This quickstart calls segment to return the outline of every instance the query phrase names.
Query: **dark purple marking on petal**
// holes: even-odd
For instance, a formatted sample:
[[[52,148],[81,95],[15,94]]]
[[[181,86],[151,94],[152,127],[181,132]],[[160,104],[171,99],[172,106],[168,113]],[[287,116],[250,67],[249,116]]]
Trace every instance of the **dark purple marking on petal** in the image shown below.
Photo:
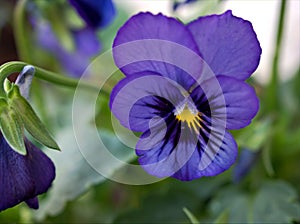
[[[237,153],[237,146],[235,141],[229,132],[225,132],[222,142],[222,146],[216,146],[219,144],[211,144],[211,146],[205,149],[205,141],[201,140],[202,136],[199,136],[199,140],[197,146],[197,148],[186,164],[178,171],[171,177],[173,177],[184,181],[188,181],[205,176],[214,176],[219,174],[225,171],[230,168],[236,159]],[[214,157],[208,156],[211,157],[209,161],[203,161],[204,154],[212,154]],[[203,169],[201,169],[201,163],[205,163],[210,164]],[[210,139],[213,143],[215,137],[210,135]]]
[[[215,84],[215,79],[208,80],[204,82],[196,88],[195,88],[191,94],[191,98],[193,99],[195,104],[200,112],[212,117],[217,121],[226,121],[226,129],[230,130],[243,128],[251,123],[251,121],[257,113],[259,108],[259,101],[256,95],[255,91],[251,86],[244,82],[240,80],[226,76],[218,76],[217,79],[221,88],[221,92],[214,88]],[[204,93],[203,89],[209,90]],[[213,88],[208,88],[210,86]]]
[[[138,73],[147,71],[156,73],[169,78],[175,81],[187,89],[191,86],[200,75],[202,67],[202,59],[199,55],[198,49],[188,29],[180,22],[175,19],[164,16],[162,14],[154,15],[148,12],[149,13],[140,13],[130,18],[119,30],[113,44],[113,55],[116,64],[126,76],[129,76]]]
[[[183,89],[173,81],[165,77],[145,72],[144,74],[133,75],[125,78],[116,85],[111,94],[110,101],[110,107],[112,112],[122,125],[131,130],[141,132],[146,131],[149,127],[149,122],[155,117],[161,117],[163,114],[155,114],[155,106],[158,106],[165,109],[167,114],[171,112],[169,110],[180,102],[185,98],[182,94]],[[141,117],[137,115],[141,112]],[[158,108],[156,110],[158,113]]]
[[[27,152],[26,156],[21,155],[12,150],[2,135],[0,133],[0,181],[1,185],[0,192],[1,197],[0,204],[0,211],[1,211],[14,206],[24,201],[29,200],[30,205],[34,206],[34,202],[31,199],[47,191],[55,177],[55,168],[51,160],[40,150],[27,140],[25,142]]]
[[[136,148],[136,152],[139,157],[138,161],[141,165],[148,173],[157,177],[168,177],[173,175],[181,169],[191,157],[193,153],[196,148],[197,140],[197,135],[190,129],[188,127],[186,123],[182,123],[175,119],[174,115],[170,115],[166,120],[165,118],[165,124],[162,122],[153,126],[147,131],[143,134],[137,144]]]
[[[238,17],[232,15],[232,11],[228,11],[220,15],[213,15],[201,17],[187,25],[187,26],[193,35],[203,58],[216,75],[223,75],[233,77],[237,79],[244,80],[248,78],[256,69],[259,63],[262,50],[256,35],[250,22]]]

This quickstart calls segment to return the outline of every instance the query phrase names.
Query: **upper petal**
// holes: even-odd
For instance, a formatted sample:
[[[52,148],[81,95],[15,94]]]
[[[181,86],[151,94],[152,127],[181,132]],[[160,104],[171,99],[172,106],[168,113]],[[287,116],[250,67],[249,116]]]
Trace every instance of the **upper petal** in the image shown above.
[[[241,80],[247,79],[256,69],[260,61],[261,49],[259,42],[250,22],[238,17],[232,15],[232,11],[228,11],[220,15],[214,15],[202,17],[192,22],[187,26],[193,35],[203,58],[207,63],[216,75],[224,75],[234,77]]]
[[[128,20],[119,30],[113,44],[113,54],[116,65],[122,70],[126,76],[146,71],[153,72],[172,79],[186,88],[190,87],[198,77],[200,75],[202,59],[199,55],[199,52],[196,44],[188,29],[180,22],[173,18],[167,17],[161,14],[155,15],[148,13],[139,13]]]
[[[0,192],[1,197],[0,204],[0,211],[7,209],[16,205],[23,201],[28,201],[32,207],[37,207],[37,203],[31,199],[40,194],[46,192],[50,186],[55,176],[55,169],[52,162],[42,151],[38,149],[31,143],[26,140],[25,142],[27,149],[27,155],[25,156],[19,154],[12,150],[0,133],[0,181],[1,185]]]

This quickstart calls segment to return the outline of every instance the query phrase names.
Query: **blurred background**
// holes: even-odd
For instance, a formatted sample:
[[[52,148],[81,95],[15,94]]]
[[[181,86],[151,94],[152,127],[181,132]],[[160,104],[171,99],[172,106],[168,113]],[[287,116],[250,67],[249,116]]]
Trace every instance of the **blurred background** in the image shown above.
[[[72,106],[74,90],[35,80],[31,90],[31,103],[39,115],[57,139],[62,149],[61,153],[44,150],[56,164],[57,177],[50,191],[40,198],[40,209],[36,211],[31,210],[22,204],[0,213],[0,223],[141,223],[300,223],[300,205],[299,201],[300,185],[300,24],[300,0],[189,0],[185,1],[161,0],[112,0],[113,8],[103,8],[104,22],[96,27],[86,24],[67,0],[0,0],[0,64],[14,60],[21,60],[73,78],[80,78],[85,69],[97,56],[109,51],[117,31],[129,17],[143,10],[175,17],[186,23],[200,16],[211,14],[220,14],[231,8],[234,15],[250,21],[256,32],[263,51],[259,67],[249,81],[255,88],[260,100],[260,112],[251,125],[241,130],[232,132],[239,144],[239,158],[231,169],[215,177],[203,178],[189,182],[182,182],[169,178],[153,184],[135,186],[118,183],[102,176],[92,168],[82,155],[74,137],[72,122]],[[99,110],[95,118],[97,127],[104,142],[113,148],[112,152],[119,160],[136,164],[134,150],[124,146],[114,134],[110,119],[105,119],[111,116],[107,104],[110,97],[101,93],[97,101]],[[105,68],[114,66],[113,61],[107,59],[92,67],[84,78],[88,81],[94,82],[104,78]],[[85,124],[79,132],[86,141],[89,155],[97,155],[97,147],[89,140],[88,129]],[[112,175],[122,170],[122,166],[110,164],[100,158],[96,161],[101,167],[109,169],[108,173]],[[86,125],[93,117],[84,110],[89,94],[80,99],[82,120]],[[109,89],[123,76],[117,72],[106,82]]]

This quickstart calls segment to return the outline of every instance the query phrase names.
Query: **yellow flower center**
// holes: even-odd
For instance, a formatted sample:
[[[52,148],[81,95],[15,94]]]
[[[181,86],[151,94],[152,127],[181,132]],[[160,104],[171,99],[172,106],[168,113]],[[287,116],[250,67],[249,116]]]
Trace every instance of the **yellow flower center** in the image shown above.
[[[190,109],[186,103],[183,108],[175,113],[176,117],[176,119],[182,122],[186,122],[189,128],[194,130],[197,133],[199,133],[199,128],[201,128],[201,126],[200,122],[202,121],[200,116],[200,112],[196,111]]]

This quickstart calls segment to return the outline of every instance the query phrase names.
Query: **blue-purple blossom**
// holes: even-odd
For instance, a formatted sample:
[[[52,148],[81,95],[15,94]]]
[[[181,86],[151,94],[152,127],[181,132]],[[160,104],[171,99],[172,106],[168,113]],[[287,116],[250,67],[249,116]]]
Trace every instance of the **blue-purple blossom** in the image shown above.
[[[79,29],[69,28],[74,44],[74,50],[66,49],[53,31],[50,24],[44,21],[42,22],[37,19],[34,24],[37,40],[41,47],[48,51],[57,58],[61,65],[63,70],[69,75],[77,77],[81,76],[89,64],[92,58],[98,55],[102,49],[101,43],[97,34],[98,30],[106,26],[111,23],[116,14],[114,6],[111,0],[69,0],[70,3],[82,18],[85,22],[85,26]]]
[[[126,77],[115,86],[111,95],[110,106],[112,112],[123,126],[133,131],[142,133],[136,147],[136,152],[140,164],[149,174],[159,177],[166,177],[170,176],[182,180],[191,180],[205,176],[214,176],[230,168],[237,156],[237,145],[229,130],[242,128],[250,124],[259,107],[259,102],[254,89],[245,82],[257,68],[260,59],[261,49],[251,23],[233,15],[230,10],[223,14],[201,17],[186,25],[175,19],[167,17],[161,14],[140,13],[130,18],[120,29],[114,41],[113,55],[116,64]]]
[[[173,4],[173,9],[175,12],[178,8],[179,7],[182,5],[189,4],[198,0],[186,0],[184,1],[175,1]]]
[[[80,29],[82,30],[71,31],[72,35],[74,41],[75,49],[72,51],[65,49],[59,41],[53,32],[49,24],[42,24],[37,25],[36,28],[37,39],[40,45],[46,50],[55,56],[58,60],[62,66],[62,69],[68,74],[72,76],[79,77],[81,76],[89,64],[92,57],[94,57],[102,50],[101,44],[98,38],[95,30],[88,28]]]
[[[30,208],[37,209],[39,206],[37,196],[46,192],[49,188],[55,177],[55,167],[51,160],[39,149],[26,139],[25,140],[25,144],[27,152],[25,156],[16,152],[10,147],[1,133],[0,134],[0,193],[1,197],[0,204],[0,211],[7,209],[25,201]]]
[[[112,0],[69,0],[70,4],[75,8],[78,13],[84,20],[88,26],[93,28],[95,29],[107,26],[113,19],[116,13]]]
[[[243,148],[241,151],[237,160],[237,163],[232,172],[233,182],[237,183],[239,182],[249,173],[256,163],[258,158],[259,158],[260,152],[247,149],[248,148]]]

